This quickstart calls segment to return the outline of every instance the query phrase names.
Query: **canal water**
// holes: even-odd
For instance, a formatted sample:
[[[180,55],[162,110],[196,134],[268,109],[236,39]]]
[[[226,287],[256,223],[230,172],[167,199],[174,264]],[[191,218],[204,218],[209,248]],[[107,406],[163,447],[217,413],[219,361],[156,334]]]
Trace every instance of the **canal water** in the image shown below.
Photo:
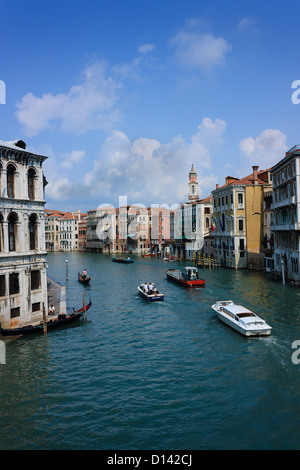
[[[275,449],[300,449],[300,365],[291,357],[299,358],[291,345],[300,338],[300,316],[299,307],[300,289],[269,280],[263,274],[251,271],[235,271],[221,268],[200,270],[206,281],[206,288],[189,291],[166,280],[167,267],[184,267],[184,262],[172,263],[135,256],[133,265],[112,263],[109,255],[73,253],[53,253],[48,255],[48,276],[67,288],[67,304],[69,309],[81,307],[84,291],[86,302],[91,298],[93,303],[86,319],[66,328],[43,335],[6,340],[6,364],[0,364],[0,449],[130,450]],[[242,304],[262,316],[273,328],[271,337],[248,340],[219,321],[211,307],[215,301],[229,299]],[[165,301],[149,304],[137,294],[137,284],[152,280],[165,295]],[[77,272],[85,268],[92,277],[91,286],[85,287],[77,282]],[[66,257],[68,261],[68,282],[65,277]]]

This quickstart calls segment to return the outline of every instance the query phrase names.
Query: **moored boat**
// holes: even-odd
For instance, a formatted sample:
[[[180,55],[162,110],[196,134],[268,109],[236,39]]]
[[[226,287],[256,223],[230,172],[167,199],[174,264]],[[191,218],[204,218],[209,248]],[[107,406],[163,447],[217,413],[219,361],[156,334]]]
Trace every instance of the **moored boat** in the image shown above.
[[[261,318],[256,314],[250,310],[240,305],[235,304],[233,301],[229,300],[227,301],[217,301],[211,308],[217,312],[218,318],[224,323],[231,327],[240,333],[246,336],[253,336],[270,335],[272,327],[271,327]]]
[[[80,319],[91,306],[92,302],[90,301],[86,306],[79,309],[77,311],[73,310],[73,312],[69,314],[60,314],[55,318],[46,321],[46,325],[47,331],[55,329],[75,322]],[[43,320],[37,324],[16,327],[14,328],[2,328],[0,323],[0,334],[3,336],[10,336],[25,335],[39,333],[44,333],[44,325]]]
[[[204,279],[200,279],[199,276],[198,269],[195,267],[191,267],[187,266],[189,267],[185,267],[183,272],[179,270],[173,269],[168,269],[166,273],[168,279],[186,287],[204,287],[205,285],[205,281]]]
[[[133,263],[134,261],[134,260],[128,257],[129,258],[125,258],[116,257],[112,258],[113,263],[114,262],[123,263]]]
[[[156,288],[155,284],[151,283],[143,283],[138,286],[138,290],[141,295],[148,301],[152,302],[153,301],[160,301],[164,300],[164,295]]]
[[[78,281],[83,284],[89,284],[91,280],[91,277],[85,277],[79,273],[78,274]]]

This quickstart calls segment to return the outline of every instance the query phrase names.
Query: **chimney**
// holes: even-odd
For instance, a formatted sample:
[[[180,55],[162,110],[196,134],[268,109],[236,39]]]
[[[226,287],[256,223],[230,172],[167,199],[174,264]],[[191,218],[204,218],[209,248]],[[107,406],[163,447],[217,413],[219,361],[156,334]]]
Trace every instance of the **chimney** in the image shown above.
[[[216,183],[216,189],[220,188],[219,187],[218,183],[217,185]]]
[[[258,166],[252,166],[253,170],[253,184],[256,185],[258,184]]]

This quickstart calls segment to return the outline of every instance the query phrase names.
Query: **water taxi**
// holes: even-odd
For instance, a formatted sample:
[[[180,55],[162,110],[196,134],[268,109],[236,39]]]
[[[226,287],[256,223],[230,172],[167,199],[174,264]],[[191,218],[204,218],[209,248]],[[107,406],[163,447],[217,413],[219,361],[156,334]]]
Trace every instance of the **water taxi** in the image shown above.
[[[205,280],[199,278],[198,269],[195,267],[191,267],[187,266],[189,267],[185,267],[183,272],[179,270],[173,269],[168,269],[166,274],[168,279],[186,287],[204,287],[205,285]]]
[[[236,305],[233,301],[230,300],[226,301],[217,301],[211,308],[217,312],[218,318],[223,322],[245,336],[250,336],[271,335],[271,328],[266,322],[253,312],[244,307],[240,305]]]
[[[156,288],[155,284],[151,283],[143,283],[138,286],[138,290],[141,295],[148,301],[152,302],[153,301],[160,301],[164,300],[164,295]]]

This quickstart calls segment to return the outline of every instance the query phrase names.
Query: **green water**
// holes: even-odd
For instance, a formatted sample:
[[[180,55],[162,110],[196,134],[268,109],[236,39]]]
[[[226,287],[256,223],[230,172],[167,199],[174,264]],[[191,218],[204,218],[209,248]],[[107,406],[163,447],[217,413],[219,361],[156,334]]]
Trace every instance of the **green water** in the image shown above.
[[[81,306],[84,290],[86,301],[91,297],[93,303],[86,320],[64,329],[53,331],[45,335],[6,340],[6,364],[0,364],[0,449],[145,449],[150,450],[183,449],[300,449],[300,365],[292,363],[292,343],[300,338],[299,289],[268,280],[263,274],[250,271],[236,271],[221,269],[200,271],[206,282],[205,289],[187,290],[166,280],[166,268],[185,265],[135,257],[135,264],[113,264],[109,256],[100,254],[54,253],[48,255],[49,277],[67,287],[67,303],[69,308]],[[214,301],[230,299],[254,310],[273,327],[271,337],[247,339],[220,322],[211,308]],[[165,295],[165,301],[149,304],[137,294],[138,283],[152,280]],[[79,285],[76,274],[85,267],[92,278],[89,288]],[[69,281],[65,282],[65,263],[67,257]]]

